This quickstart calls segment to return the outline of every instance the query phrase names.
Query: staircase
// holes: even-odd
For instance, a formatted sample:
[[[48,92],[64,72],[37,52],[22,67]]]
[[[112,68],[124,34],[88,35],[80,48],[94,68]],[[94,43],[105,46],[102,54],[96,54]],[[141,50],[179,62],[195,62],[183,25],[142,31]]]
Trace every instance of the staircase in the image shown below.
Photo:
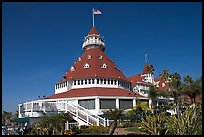
[[[65,112],[65,113],[69,112],[77,122],[81,125],[91,125],[104,126],[104,127],[109,125],[109,120],[101,117],[93,113],[92,113],[83,107],[79,105],[75,105],[71,104],[66,101],[58,102],[54,102],[36,101],[30,101],[32,102],[27,102],[22,104],[21,113],[22,115],[22,111],[25,115],[25,113],[29,112],[29,115],[26,116],[31,117],[33,117],[34,112],[35,113],[42,112],[46,114],[48,112]]]
[[[79,122],[79,121],[82,122],[82,120],[84,124],[89,125],[97,125],[97,126],[101,125],[105,127],[107,125],[106,122],[105,118],[103,118],[97,115],[90,112],[86,109],[83,107],[79,105],[73,105],[66,102],[62,103],[58,103],[58,109],[59,107],[61,112],[62,111],[66,113],[67,112],[69,112],[72,116],[73,114],[74,119]]]

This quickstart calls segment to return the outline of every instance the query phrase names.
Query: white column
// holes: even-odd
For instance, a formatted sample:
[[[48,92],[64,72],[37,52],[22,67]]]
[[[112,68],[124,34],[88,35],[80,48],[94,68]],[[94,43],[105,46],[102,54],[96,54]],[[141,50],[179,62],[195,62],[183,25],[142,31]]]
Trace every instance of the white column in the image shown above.
[[[34,101],[32,101],[31,108],[31,116],[33,116],[33,105]]]
[[[136,99],[133,99],[133,107],[137,106],[136,105]]]
[[[117,97],[116,102],[116,108],[119,108],[119,99]]]
[[[18,114],[18,118],[19,118],[23,117],[21,115],[21,108],[22,104],[18,104],[19,108],[18,112],[19,110]]]
[[[153,100],[149,99],[149,108],[151,108],[151,105],[152,101]]]
[[[96,99],[95,97],[95,107],[96,113],[99,113],[100,108],[100,104],[98,96]]]

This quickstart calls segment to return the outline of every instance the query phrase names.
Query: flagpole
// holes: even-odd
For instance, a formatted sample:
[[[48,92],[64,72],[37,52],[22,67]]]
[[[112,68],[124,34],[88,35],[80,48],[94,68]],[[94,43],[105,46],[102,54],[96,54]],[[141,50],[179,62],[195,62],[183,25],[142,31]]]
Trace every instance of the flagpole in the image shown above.
[[[93,16],[92,14],[93,18],[93,28],[94,26],[94,8],[92,11]]]

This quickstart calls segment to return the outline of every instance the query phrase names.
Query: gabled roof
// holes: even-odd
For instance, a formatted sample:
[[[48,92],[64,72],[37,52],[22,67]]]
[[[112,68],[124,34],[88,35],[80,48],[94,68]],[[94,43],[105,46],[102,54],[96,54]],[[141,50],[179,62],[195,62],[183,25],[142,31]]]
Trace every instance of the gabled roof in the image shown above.
[[[132,97],[144,97],[140,95],[131,91],[126,90],[118,88],[102,88],[96,87],[94,88],[84,88],[72,89],[66,92],[61,93],[57,94],[53,94],[53,95],[47,97],[47,99],[62,98],[67,98],[78,97],[95,96],[115,96]]]
[[[99,34],[96,29],[95,27],[92,27],[89,33],[87,34],[89,35],[93,35],[94,34],[99,35]]]
[[[122,72],[122,71],[117,68],[117,67],[109,58],[103,51],[97,48],[93,48],[86,50],[80,58],[80,60],[77,60],[75,64],[73,65],[75,69],[76,70],[70,71],[72,70],[68,70],[65,76],[66,77],[61,79],[63,80],[71,79],[75,79],[94,78],[111,78],[124,80],[129,82],[125,75]],[[87,62],[89,64],[89,68],[84,68],[84,66]],[[107,65],[106,68],[102,68],[101,65],[105,64],[104,63]],[[90,54],[91,58],[89,60],[88,57]],[[102,59],[98,57],[102,55]]]
[[[153,84],[148,82],[148,83],[143,81],[142,79],[145,77],[140,75],[142,74],[139,74],[132,76],[127,79],[130,81],[131,81],[132,85],[133,88],[136,84],[137,83],[142,83],[148,85],[153,85]]]

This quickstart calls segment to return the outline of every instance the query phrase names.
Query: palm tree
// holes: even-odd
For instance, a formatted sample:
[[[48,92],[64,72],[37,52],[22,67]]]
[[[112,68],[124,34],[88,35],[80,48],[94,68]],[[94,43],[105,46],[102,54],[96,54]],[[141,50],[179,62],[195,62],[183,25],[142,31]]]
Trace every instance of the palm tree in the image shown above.
[[[151,73],[149,74],[154,74],[154,70],[155,72],[154,67],[154,66],[150,64],[149,66],[148,64],[147,71]]]
[[[170,81],[169,85],[171,90],[171,95],[174,99],[174,103],[177,115],[179,116],[179,106],[178,104],[180,95],[182,91],[183,87],[182,83],[181,82],[181,78],[180,74],[179,74],[175,72],[176,73],[171,74],[170,77]]]
[[[165,69],[163,70],[162,71],[159,75],[161,77],[167,82],[169,81],[170,75],[168,71],[168,70]]]
[[[113,121],[110,127],[109,134],[109,135],[113,135],[114,132],[117,126],[117,121],[123,117],[123,112],[124,110],[116,108],[117,109],[112,109],[110,108],[109,110],[104,112],[104,116],[108,118],[108,119],[112,119]]]
[[[155,106],[154,101],[156,101],[158,96],[158,93],[154,86],[150,86],[149,91],[149,98],[150,98],[152,102],[151,103],[151,109],[155,109]]]

